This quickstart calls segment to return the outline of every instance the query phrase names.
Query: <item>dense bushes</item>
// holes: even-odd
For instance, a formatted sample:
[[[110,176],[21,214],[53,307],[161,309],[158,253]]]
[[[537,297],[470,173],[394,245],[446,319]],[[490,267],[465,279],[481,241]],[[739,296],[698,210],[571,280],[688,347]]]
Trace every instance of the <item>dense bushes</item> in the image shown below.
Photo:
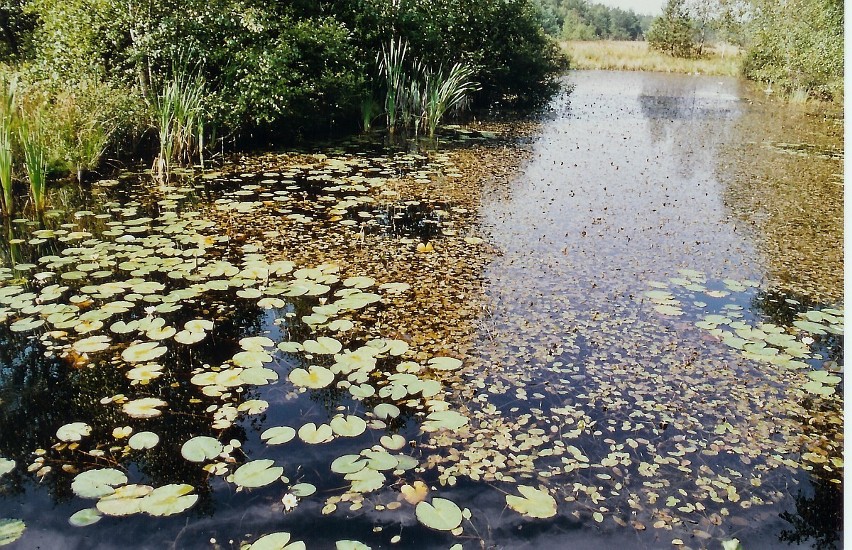
[[[476,68],[474,78],[482,85],[474,100],[477,105],[504,103],[532,104],[546,99],[555,88],[554,79],[561,67],[558,51],[538,25],[536,13],[527,0],[432,0],[428,1],[382,0],[305,0],[283,3],[254,0],[153,0],[143,3],[109,0],[29,0],[21,13],[35,22],[32,33],[35,53],[28,66],[38,78],[64,81],[95,77],[115,88],[152,100],[162,83],[169,80],[176,60],[197,64],[208,85],[204,105],[208,126],[243,136],[253,133],[313,134],[335,126],[352,127],[360,118],[359,108],[379,87],[376,59],[382,45],[395,36],[409,41],[412,55],[435,67],[463,61]]]
[[[767,83],[785,93],[799,93],[828,99],[842,97],[843,89],[844,38],[843,33],[843,3],[838,0],[789,0],[783,3],[767,0],[754,0],[751,18],[747,27],[748,35],[744,74],[749,78]]]

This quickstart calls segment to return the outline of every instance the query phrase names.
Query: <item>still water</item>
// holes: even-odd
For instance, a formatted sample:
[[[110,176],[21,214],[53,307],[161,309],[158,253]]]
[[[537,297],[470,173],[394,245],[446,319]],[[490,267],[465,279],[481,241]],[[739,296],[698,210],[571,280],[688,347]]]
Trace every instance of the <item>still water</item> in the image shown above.
[[[510,146],[525,159],[510,177],[466,182],[458,155],[492,154],[507,144],[481,135],[430,154],[369,150],[357,143],[297,155],[273,154],[237,159],[202,178],[187,177],[165,189],[130,173],[85,192],[53,196],[68,207],[36,223],[12,222],[4,246],[0,443],[0,518],[23,521],[26,528],[11,548],[236,548],[280,531],[312,548],[331,548],[344,539],[378,547],[447,548],[613,547],[714,547],[737,538],[745,548],[774,548],[786,543],[841,545],[842,455],[842,114],[813,107],[787,108],[732,78],[574,71],[534,135]],[[115,480],[84,484],[81,472],[107,470]]]

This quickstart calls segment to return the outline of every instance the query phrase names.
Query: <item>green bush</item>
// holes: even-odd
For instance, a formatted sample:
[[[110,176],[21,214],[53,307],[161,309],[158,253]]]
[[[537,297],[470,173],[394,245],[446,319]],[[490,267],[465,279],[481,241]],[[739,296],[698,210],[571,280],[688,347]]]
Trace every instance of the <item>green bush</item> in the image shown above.
[[[653,21],[646,35],[646,40],[651,48],[666,53],[675,57],[687,58],[696,56],[699,52],[698,45],[696,41],[696,31],[691,18],[688,12],[685,0],[668,0],[664,8],[663,14]]]
[[[843,83],[844,40],[843,31],[843,4],[837,0],[789,0],[783,4],[767,0],[755,0],[751,19],[747,29],[749,36],[743,70],[747,78],[768,83],[785,94],[805,93],[811,96],[827,99],[843,97]]]

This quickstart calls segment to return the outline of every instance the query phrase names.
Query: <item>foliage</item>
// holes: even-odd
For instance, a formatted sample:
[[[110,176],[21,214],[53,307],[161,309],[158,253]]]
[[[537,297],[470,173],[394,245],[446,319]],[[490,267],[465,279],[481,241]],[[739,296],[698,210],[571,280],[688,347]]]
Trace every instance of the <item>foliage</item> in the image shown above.
[[[41,105],[22,105],[19,121],[18,132],[18,140],[23,153],[24,163],[29,180],[30,192],[34,209],[38,212],[44,211],[46,200],[46,185],[48,162],[48,136],[45,130],[44,115]]]
[[[633,10],[624,10],[595,3],[591,3],[587,0],[538,0],[538,7],[543,28],[550,34],[568,40],[641,40],[649,17],[637,15]]]
[[[21,0],[4,0],[0,5],[0,60],[8,62],[18,61],[29,57],[32,52],[32,34],[36,24],[36,18],[29,14],[25,13],[24,7],[25,1]]]
[[[13,127],[16,105],[17,79],[16,75],[3,74],[0,84],[0,187],[2,187],[2,210],[4,215],[9,215],[14,212],[14,204],[12,174],[13,162]]]
[[[748,36],[744,72],[748,78],[777,86],[780,91],[789,95],[800,90],[811,96],[828,99],[841,97],[843,92],[844,41],[843,30],[843,4],[837,0],[793,0],[783,3],[760,0],[753,0],[751,19],[747,26]]]
[[[475,71],[471,66],[456,62],[446,74],[440,66],[436,72],[428,68],[423,71],[424,85],[422,93],[423,121],[430,137],[434,135],[437,125],[447,111],[460,109],[465,106],[469,98],[469,94],[478,89],[478,84],[471,79]]]
[[[696,41],[695,30],[685,0],[668,0],[661,16],[655,19],[647,33],[646,38],[651,48],[667,53],[673,56],[686,58],[693,57],[699,53]]]

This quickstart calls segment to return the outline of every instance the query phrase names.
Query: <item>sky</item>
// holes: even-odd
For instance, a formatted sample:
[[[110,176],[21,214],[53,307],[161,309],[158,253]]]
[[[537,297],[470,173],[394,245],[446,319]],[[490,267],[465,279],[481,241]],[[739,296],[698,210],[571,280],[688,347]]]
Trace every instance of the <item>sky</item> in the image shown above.
[[[662,13],[662,8],[666,0],[590,0],[590,3],[596,3],[605,5],[611,7],[617,7],[626,10],[633,10],[636,14],[659,15]]]

